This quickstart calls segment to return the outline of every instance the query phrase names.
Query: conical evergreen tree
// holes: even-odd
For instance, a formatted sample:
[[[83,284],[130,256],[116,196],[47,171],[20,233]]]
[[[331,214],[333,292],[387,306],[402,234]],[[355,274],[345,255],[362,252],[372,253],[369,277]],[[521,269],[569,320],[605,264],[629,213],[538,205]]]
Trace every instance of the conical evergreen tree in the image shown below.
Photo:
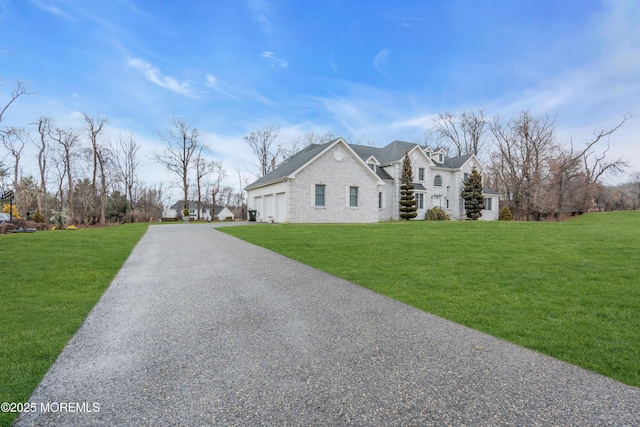
[[[464,202],[467,218],[474,220],[476,220],[481,217],[482,213],[481,212],[484,208],[484,200],[482,190],[482,178],[480,174],[474,166],[471,173],[464,183],[464,187],[461,195],[465,202]]]
[[[401,183],[400,190],[401,194],[400,201],[400,217],[407,220],[417,217],[417,210],[414,192],[413,177],[411,162],[407,151],[404,157],[401,178]]]

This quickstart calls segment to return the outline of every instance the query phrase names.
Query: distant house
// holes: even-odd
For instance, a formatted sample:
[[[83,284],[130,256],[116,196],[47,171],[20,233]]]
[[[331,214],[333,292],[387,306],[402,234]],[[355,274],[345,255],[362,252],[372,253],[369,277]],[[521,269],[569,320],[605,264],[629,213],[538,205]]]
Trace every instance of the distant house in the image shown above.
[[[443,149],[434,149],[407,142],[395,141],[382,148],[350,144],[339,138],[323,144],[312,144],[281,163],[276,169],[246,187],[249,209],[257,210],[257,221],[310,223],[333,222],[374,222],[399,219],[400,180],[404,154],[408,153],[411,159],[418,212],[417,219],[423,219],[427,209],[437,206],[442,208],[454,219],[465,219],[464,202],[461,196],[463,183],[474,166],[482,173],[486,170],[474,154],[451,158],[447,157]],[[482,214],[481,220],[498,220],[498,193],[484,189],[485,209]]]
[[[213,207],[209,204],[205,204],[201,204],[200,219],[205,221],[218,220],[235,220],[235,216],[233,212],[226,207],[218,206]],[[180,200],[168,208],[163,210],[163,218],[181,218],[184,207],[184,202]],[[192,221],[198,219],[197,205],[197,201],[188,201],[189,217]]]

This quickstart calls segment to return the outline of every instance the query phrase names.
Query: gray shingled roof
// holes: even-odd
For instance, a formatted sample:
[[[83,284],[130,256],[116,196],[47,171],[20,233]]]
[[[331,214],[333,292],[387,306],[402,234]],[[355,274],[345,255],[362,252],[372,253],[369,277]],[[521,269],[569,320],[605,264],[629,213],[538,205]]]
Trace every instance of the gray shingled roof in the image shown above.
[[[452,169],[457,169],[463,166],[472,156],[472,154],[468,154],[462,156],[449,158],[445,156],[443,164],[436,163],[436,166],[440,167],[444,167]]]
[[[393,142],[384,147],[380,149],[380,155],[376,157],[382,165],[386,165],[399,160],[403,158],[407,152],[411,151],[414,148],[420,144],[411,143],[402,141],[393,141]]]
[[[277,168],[254,182],[245,188],[247,190],[258,187],[271,182],[276,182],[285,178],[297,170],[317,155],[329,145],[335,142],[335,140],[322,144],[311,144],[291,157],[281,163]]]
[[[275,170],[260,178],[249,185],[244,189],[248,190],[282,180],[297,170],[337,140],[335,140],[322,144],[312,144],[281,163]],[[407,152],[420,145],[419,144],[401,141],[394,141],[383,148],[353,144],[347,144],[364,162],[371,157],[375,157],[382,166],[401,160]],[[449,158],[445,156],[443,164],[436,164],[436,166],[452,169],[460,168],[471,156],[471,155]],[[376,175],[383,180],[392,180],[393,178],[385,171],[380,167],[376,167]]]

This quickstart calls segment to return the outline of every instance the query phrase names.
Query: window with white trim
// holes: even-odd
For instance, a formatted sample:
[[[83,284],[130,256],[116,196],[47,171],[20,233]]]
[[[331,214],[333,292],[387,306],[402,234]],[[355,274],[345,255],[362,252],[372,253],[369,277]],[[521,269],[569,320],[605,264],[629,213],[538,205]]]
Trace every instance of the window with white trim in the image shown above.
[[[423,168],[419,168],[418,171],[418,180],[420,181],[424,181],[424,175],[425,169]]]
[[[358,187],[352,186],[350,187],[349,188],[349,206],[352,207],[358,207]]]
[[[436,175],[434,178],[434,186],[439,187],[441,187],[443,184],[443,180],[441,176],[440,175]]]
[[[490,211],[492,210],[492,198],[485,198],[484,201],[484,209]]]
[[[383,207],[383,194],[384,193],[380,192],[378,194],[378,205],[379,209],[382,209]]]
[[[417,209],[424,209],[424,193],[415,193],[416,203]]]
[[[315,206],[318,207],[324,207],[325,205],[325,185],[317,184],[315,186]]]

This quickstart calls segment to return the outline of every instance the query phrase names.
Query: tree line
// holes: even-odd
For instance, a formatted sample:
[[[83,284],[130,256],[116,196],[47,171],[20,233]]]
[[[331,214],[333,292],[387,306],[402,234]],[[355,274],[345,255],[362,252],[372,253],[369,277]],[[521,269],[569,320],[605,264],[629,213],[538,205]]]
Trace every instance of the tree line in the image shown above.
[[[450,158],[473,153],[488,167],[482,177],[483,185],[501,193],[501,205],[509,206],[516,220],[559,219],[565,215],[581,213],[593,209],[638,209],[640,205],[640,173],[635,173],[629,183],[615,187],[603,186],[604,178],[622,173],[628,165],[624,159],[609,156],[610,139],[632,116],[626,113],[614,127],[595,131],[591,139],[581,144],[561,140],[555,125],[556,118],[547,114],[537,115],[526,109],[512,117],[488,116],[480,109],[453,113],[441,113],[434,119],[420,144],[444,148]],[[0,184],[10,183],[16,191],[16,203],[20,211],[28,215],[41,215],[46,222],[51,218],[65,218],[69,223],[104,224],[109,221],[147,220],[160,217],[166,190],[161,186],[147,186],[139,177],[140,145],[132,134],[122,134],[113,140],[107,131],[108,120],[83,114],[84,127],[61,128],[48,116],[39,117],[28,127],[0,127],[0,137],[12,165],[0,160]],[[202,142],[203,132],[187,121],[173,117],[164,131],[158,132],[162,145],[153,152],[150,160],[168,169],[181,191],[185,209],[189,200],[196,200],[199,216],[203,205],[225,205],[235,207],[244,215],[246,204],[242,188],[249,182],[240,169],[236,169],[239,190],[223,184],[228,175],[221,163],[211,160],[208,147]],[[275,169],[282,161],[311,144],[320,144],[336,139],[332,133],[309,132],[286,143],[279,141],[279,128],[270,126],[252,131],[243,137],[256,159],[255,174],[260,178]],[[37,149],[38,176],[20,176],[20,166],[25,147],[29,144]],[[18,81],[7,100],[0,104],[0,126],[8,109],[19,97],[29,94],[25,86]],[[348,143],[374,145],[365,135],[347,138]]]
[[[30,94],[22,83],[18,82],[7,100],[0,103],[0,139],[6,155],[0,158],[0,185],[6,189],[13,188],[15,205],[23,218],[57,225],[80,224],[104,224],[111,222],[147,221],[161,218],[167,190],[161,185],[147,185],[139,176],[141,160],[140,144],[131,132],[113,137],[108,132],[108,118],[93,118],[86,113],[82,114],[84,125],[79,127],[60,127],[48,116],[41,116],[25,127],[3,126],[3,120],[10,107],[19,97]],[[154,152],[151,160],[164,166],[180,178],[179,186],[184,189],[184,200],[197,200],[199,204],[242,204],[242,194],[238,195],[234,188],[222,184],[226,174],[221,163],[206,158],[207,147],[200,142],[201,133],[195,128],[173,117],[170,128],[158,134],[166,146],[164,150]],[[34,150],[38,168],[37,176],[21,174],[28,146]],[[178,148],[180,142],[185,144]]]
[[[508,119],[499,116],[487,117],[482,109],[455,114],[451,113],[439,114],[427,136],[430,142],[443,145],[451,155],[474,154],[484,162],[488,168],[483,177],[484,185],[501,193],[501,204],[509,206],[516,220],[559,219],[565,215],[578,214],[594,209],[612,208],[611,203],[606,203],[611,193],[603,184],[603,178],[619,175],[629,165],[623,158],[610,158],[610,139],[632,116],[625,113],[618,123],[610,128],[595,130],[590,139],[579,145],[570,138],[563,142],[556,129],[556,118],[546,114],[536,115],[527,109]],[[634,208],[640,200],[640,192],[629,196],[637,201]]]
[[[489,117],[480,109],[454,113],[440,113],[432,122],[431,128],[426,130],[424,139],[416,143],[444,149],[450,158],[474,153],[487,167],[482,177],[483,186],[501,193],[500,206],[508,206],[517,220],[560,219],[565,216],[583,213],[591,210],[640,209],[640,171],[633,174],[627,184],[610,187],[603,185],[604,178],[620,175],[629,165],[624,159],[610,157],[610,139],[632,116],[626,113],[614,127],[595,130],[590,139],[579,145],[571,139],[563,142],[555,126],[556,118],[547,114],[537,115],[525,109],[509,119],[499,116]],[[311,144],[321,144],[336,138],[331,134],[319,134],[311,131],[285,145],[278,141],[278,128],[268,127],[255,130],[243,137],[257,159],[256,172],[258,176],[263,176],[275,169],[280,162]],[[350,138],[347,142],[357,144],[372,144],[364,135],[356,139]]]
[[[39,222],[51,222],[59,226],[67,224],[101,224],[157,218],[161,214],[164,194],[162,186],[150,186],[139,180],[138,171],[140,163],[139,144],[132,134],[120,134],[115,140],[107,134],[108,119],[104,118],[97,119],[83,113],[84,127],[60,127],[48,116],[40,116],[28,127],[3,127],[0,131],[0,138],[13,164],[11,173],[4,164],[0,165],[0,176],[3,186],[9,185],[14,188],[15,202],[21,217]],[[37,176],[20,174],[24,151],[30,145],[35,148],[38,171]]]

